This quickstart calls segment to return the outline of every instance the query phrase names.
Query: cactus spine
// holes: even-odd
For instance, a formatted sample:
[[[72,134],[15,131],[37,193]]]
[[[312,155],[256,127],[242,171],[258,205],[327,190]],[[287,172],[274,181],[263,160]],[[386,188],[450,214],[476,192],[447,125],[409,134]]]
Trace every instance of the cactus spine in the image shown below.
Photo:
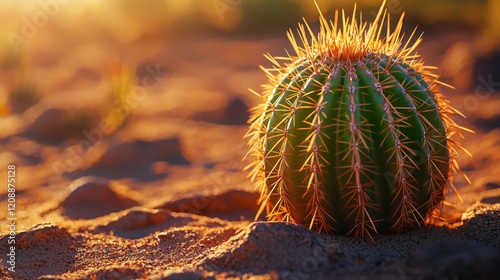
[[[391,31],[389,17],[384,9],[384,3],[372,25],[356,21],[356,8],[350,20],[342,11],[342,28],[338,24],[338,11],[330,25],[321,14],[319,35],[315,36],[307,23],[299,25],[300,45],[290,30],[287,35],[297,55],[285,57],[267,57],[275,66],[270,69],[263,68],[269,79],[261,95],[263,102],[255,108],[250,122],[250,152],[256,159],[250,166],[252,180],[257,181],[261,193],[259,214],[266,210],[268,219],[295,222],[321,232],[371,237],[376,233],[388,233],[421,226],[435,214],[449,189],[454,189],[451,176],[460,170],[454,158],[460,145],[450,138],[464,129],[455,123],[450,116],[459,113],[439,91],[438,86],[443,85],[414,51],[421,40],[421,36],[411,43],[414,32],[405,43],[402,39],[402,15],[395,28]],[[381,26],[387,19],[387,29]]]

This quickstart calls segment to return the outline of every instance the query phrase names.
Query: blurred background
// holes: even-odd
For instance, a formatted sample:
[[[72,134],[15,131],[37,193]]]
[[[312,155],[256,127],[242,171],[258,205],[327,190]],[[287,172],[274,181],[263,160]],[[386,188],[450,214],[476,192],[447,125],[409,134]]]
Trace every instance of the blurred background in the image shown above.
[[[0,0],[0,167],[13,162],[19,166],[19,197],[35,209],[38,204],[42,216],[45,201],[56,201],[65,196],[70,182],[84,176],[98,176],[120,183],[122,189],[142,204],[160,204],[173,197],[199,193],[214,193],[221,189],[233,188],[254,190],[241,170],[246,163],[241,161],[247,150],[243,137],[247,129],[248,109],[261,101],[246,89],[258,90],[266,80],[258,65],[270,66],[262,54],[286,55],[285,49],[291,49],[284,33],[290,28],[295,29],[303,17],[315,27],[318,13],[313,1],[285,0],[143,0],[77,1],[61,0],[19,1]],[[456,90],[446,90],[456,107],[471,118],[464,123],[472,125],[477,132],[484,133],[499,127],[497,104],[491,101],[500,89],[500,0],[387,0],[387,8],[394,21],[406,10],[405,34],[410,34],[416,26],[425,39],[418,50],[428,64],[438,66],[442,80],[455,86]],[[351,15],[355,1],[316,0],[326,18],[333,18],[334,10],[343,8]],[[359,0],[357,10],[362,11],[364,21],[374,19],[382,0]],[[477,170],[497,159],[466,162],[465,170]],[[483,176],[478,174],[479,185],[497,181],[497,176],[490,173]],[[6,199],[6,189],[1,189],[2,199]],[[27,209],[19,215],[29,217]]]
[[[161,108],[162,113],[171,110],[181,102],[190,103],[187,107],[197,107],[200,103],[205,108],[222,104],[227,97],[235,94],[247,104],[253,97],[246,92],[247,87],[256,88],[264,81],[263,76],[255,72],[258,65],[267,63],[261,54],[269,52],[275,55],[283,55],[288,45],[285,34],[289,27],[294,29],[302,17],[314,23],[319,15],[313,1],[285,0],[266,1],[262,0],[218,0],[108,1],[86,0],[75,3],[66,0],[14,1],[1,0],[0,5],[1,24],[0,29],[0,115],[20,114],[43,99],[60,95],[69,103],[77,98],[78,108],[88,105],[102,115],[109,110],[102,102],[126,97],[120,95],[141,83],[149,67],[158,72],[155,82],[174,76],[186,79],[196,77],[198,82],[205,82],[203,89],[226,91],[221,98],[215,94],[197,95],[197,103],[184,96],[184,101],[176,101]],[[406,27],[409,33],[416,26],[424,34],[424,44],[420,50],[428,62],[441,67],[443,78],[462,90],[473,89],[478,82],[476,76],[493,74],[492,81],[496,78],[500,40],[500,21],[495,17],[500,11],[500,0],[439,0],[433,1],[387,0],[387,10],[396,18],[406,10]],[[334,9],[345,9],[350,15],[355,1],[316,0],[325,15],[332,17]],[[382,0],[361,0],[356,2],[366,21],[373,19]],[[81,125],[91,125],[94,120],[83,110],[72,112],[71,120]],[[0,133],[8,134],[21,124],[13,122]],[[118,85],[126,79],[137,80],[128,85]],[[195,87],[187,82],[178,82],[186,88]],[[115,117],[115,126],[121,126],[119,118]],[[164,89],[151,90],[167,94]],[[137,111],[146,111],[143,104]],[[75,128],[76,135],[81,130]],[[178,112],[184,117],[186,113]]]

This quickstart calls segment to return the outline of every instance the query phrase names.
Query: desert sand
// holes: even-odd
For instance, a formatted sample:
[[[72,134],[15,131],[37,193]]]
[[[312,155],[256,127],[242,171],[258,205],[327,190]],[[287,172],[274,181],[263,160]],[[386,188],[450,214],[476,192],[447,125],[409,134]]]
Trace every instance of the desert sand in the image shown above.
[[[466,134],[462,143],[474,157],[460,156],[459,161],[472,184],[459,175],[454,182],[464,201],[452,193],[448,193],[441,223],[397,235],[375,236],[375,242],[312,232],[305,227],[283,222],[268,222],[261,216],[256,222],[258,192],[243,169],[251,159],[245,159],[248,109],[261,101],[246,88],[258,89],[266,80],[258,64],[269,65],[262,53],[283,54],[288,45],[283,29],[272,34],[239,36],[219,34],[157,38],[147,34],[130,38],[122,34],[114,37],[106,33],[100,37],[82,28],[82,34],[75,34],[54,19],[27,45],[23,64],[37,82],[40,99],[23,107],[23,102],[14,103],[0,119],[0,173],[6,181],[8,165],[15,165],[16,206],[13,216],[7,211],[8,191],[4,180],[1,190],[0,279],[339,279],[493,279],[500,274],[500,90],[497,80],[499,68],[490,64],[474,73],[471,69],[483,62],[467,52],[455,54],[462,60],[467,54],[470,83],[455,89],[444,89],[446,95],[468,117],[460,122],[476,132]],[[450,48],[457,42],[468,42],[475,38],[476,32],[445,28],[427,32],[419,51],[429,64],[446,68]],[[115,77],[125,84],[129,82],[121,71],[135,67],[132,94],[108,115],[109,93],[116,89],[112,81]],[[9,224],[15,216],[15,272],[9,271]],[[18,76],[17,68],[4,66],[1,80],[6,90]],[[108,129],[102,115],[118,120],[120,128]],[[453,73],[443,80],[450,82],[459,79]],[[478,90],[483,80],[489,83]]]

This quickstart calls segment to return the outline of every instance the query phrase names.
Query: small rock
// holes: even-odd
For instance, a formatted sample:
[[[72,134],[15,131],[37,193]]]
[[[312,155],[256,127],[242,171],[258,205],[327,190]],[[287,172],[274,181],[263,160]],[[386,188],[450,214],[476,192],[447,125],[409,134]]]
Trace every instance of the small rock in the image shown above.
[[[167,210],[160,210],[138,209],[131,209],[127,214],[120,218],[114,226],[117,228],[124,230],[132,230],[141,229],[156,225],[161,223],[172,216],[170,214]]]
[[[174,201],[170,201],[158,207],[161,209],[167,209],[176,212],[181,212],[220,218],[228,220],[241,220],[241,217],[248,220],[253,220],[258,209],[258,202],[259,194],[255,192],[249,192],[238,190],[231,190],[220,194],[209,196],[197,196],[189,198],[185,198]]]
[[[85,177],[75,180],[70,186],[71,193],[62,201],[60,205],[63,209],[63,214],[73,219],[90,219],[109,214],[109,213],[121,211],[139,205],[137,201],[117,193],[109,184],[109,182],[105,179],[90,177]]]
[[[95,175],[112,179],[132,177],[141,180],[159,179],[164,174],[154,174],[151,169],[151,166],[160,162],[177,165],[188,165],[191,163],[183,156],[180,138],[171,138],[152,141],[146,141],[140,140],[128,142],[124,142],[113,144],[101,155],[99,159],[90,166],[88,170],[80,171],[79,175]]]
[[[238,98],[235,98],[229,102],[224,110],[223,115],[223,123],[226,124],[238,125],[242,125],[246,124],[249,118],[248,106],[246,105],[244,101]]]
[[[118,219],[111,221],[107,224],[96,227],[94,231],[96,233],[113,231],[112,232],[117,236],[130,239],[135,239],[144,237],[153,234],[154,232],[166,229],[170,227],[172,223],[179,222],[179,219],[173,218],[168,210],[157,210],[137,207],[123,212],[122,216],[118,217]]]
[[[25,115],[29,123],[26,128],[22,135],[47,141],[56,141],[60,139],[64,136],[60,129],[59,125],[61,121],[65,116],[65,111],[61,109],[57,108],[46,108],[45,106],[37,105],[27,111]]]
[[[193,116],[193,119],[201,121],[210,122],[219,124],[234,125],[242,125],[246,124],[249,118],[249,109],[245,102],[239,98],[235,98],[229,101],[225,107],[215,111],[202,112],[197,114]]]
[[[24,116],[28,124],[27,125],[21,135],[22,136],[30,138],[50,144],[59,144],[71,138],[84,137],[84,130],[89,129],[94,121],[90,115],[83,112],[70,112],[60,108],[51,108],[42,104],[38,104],[27,110]]]

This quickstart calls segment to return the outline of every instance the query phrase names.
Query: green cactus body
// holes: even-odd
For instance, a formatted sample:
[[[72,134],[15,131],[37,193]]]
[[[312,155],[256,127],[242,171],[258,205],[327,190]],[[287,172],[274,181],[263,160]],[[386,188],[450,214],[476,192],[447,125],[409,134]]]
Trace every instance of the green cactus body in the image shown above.
[[[257,181],[261,192],[261,212],[266,210],[269,219],[291,221],[307,226],[318,231],[369,237],[375,233],[388,233],[421,226],[433,215],[451,186],[452,174],[459,169],[453,157],[456,153],[451,136],[460,128],[449,116],[458,113],[438,90],[437,77],[428,70],[413,52],[420,38],[412,46],[403,45],[400,34],[402,18],[392,33],[387,30],[387,38],[380,39],[385,14],[382,7],[375,21],[369,26],[343,17],[343,30],[338,30],[336,21],[329,26],[324,17],[320,17],[320,33],[316,38],[308,26],[299,25],[299,34],[303,44],[299,47],[291,31],[288,35],[298,56],[283,58],[286,62],[283,67],[276,58],[268,57],[276,67],[272,69],[266,69],[270,82],[264,86],[263,103],[254,109],[250,132],[250,151],[257,159],[253,165],[252,178]],[[312,38],[308,42],[306,28]]]

